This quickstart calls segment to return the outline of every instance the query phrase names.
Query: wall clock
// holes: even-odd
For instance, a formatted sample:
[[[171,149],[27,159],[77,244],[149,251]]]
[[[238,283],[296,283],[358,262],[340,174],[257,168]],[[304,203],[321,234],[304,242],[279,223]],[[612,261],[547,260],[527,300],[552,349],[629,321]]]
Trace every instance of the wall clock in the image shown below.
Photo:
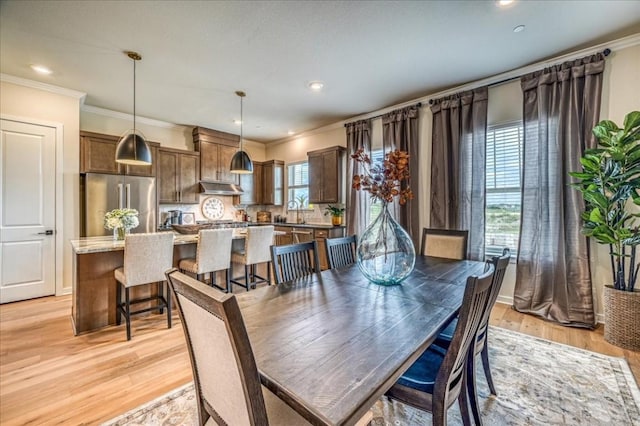
[[[202,205],[202,212],[205,217],[210,220],[217,220],[223,217],[224,211],[224,205],[222,201],[218,198],[212,197],[207,197],[204,201]]]

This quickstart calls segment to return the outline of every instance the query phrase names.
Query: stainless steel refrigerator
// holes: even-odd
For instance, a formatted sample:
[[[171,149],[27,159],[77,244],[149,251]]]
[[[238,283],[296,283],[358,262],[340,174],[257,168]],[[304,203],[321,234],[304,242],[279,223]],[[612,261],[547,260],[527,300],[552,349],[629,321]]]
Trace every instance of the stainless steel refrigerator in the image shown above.
[[[113,231],[104,228],[104,216],[106,212],[118,208],[133,208],[139,211],[139,226],[131,230],[132,233],[156,232],[156,180],[152,177],[143,177],[88,173],[81,176],[80,184],[81,196],[81,236],[95,236],[112,235]]]

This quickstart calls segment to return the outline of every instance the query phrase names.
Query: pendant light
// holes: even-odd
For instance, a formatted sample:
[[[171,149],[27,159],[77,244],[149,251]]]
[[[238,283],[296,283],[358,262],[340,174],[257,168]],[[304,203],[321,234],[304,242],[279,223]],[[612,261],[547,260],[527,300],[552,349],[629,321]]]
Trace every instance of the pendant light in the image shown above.
[[[130,165],[150,165],[152,161],[151,153],[148,145],[144,137],[140,131],[136,130],[135,122],[136,114],[136,62],[142,59],[138,52],[126,51],[125,54],[133,60],[133,129],[128,131],[123,135],[118,143],[116,150],[116,155],[115,162]]]
[[[247,153],[243,149],[243,98],[247,95],[241,91],[235,91],[236,95],[240,97],[240,110],[241,114],[240,121],[240,150],[235,153],[231,160],[230,171],[231,173],[240,174],[249,174],[253,173],[253,164],[250,158]]]

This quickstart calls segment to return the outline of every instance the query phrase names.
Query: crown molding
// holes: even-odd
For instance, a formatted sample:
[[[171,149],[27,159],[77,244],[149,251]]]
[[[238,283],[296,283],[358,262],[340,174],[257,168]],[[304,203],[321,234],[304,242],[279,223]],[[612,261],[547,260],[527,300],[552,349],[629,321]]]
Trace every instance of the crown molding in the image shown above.
[[[45,91],[52,93],[77,99],[83,104],[86,98],[87,94],[83,92],[78,91],[57,86],[46,83],[40,82],[2,73],[0,73],[0,81],[22,86]]]
[[[80,109],[84,112],[90,113],[107,117],[129,121],[133,121],[133,115],[131,114],[115,111],[90,105],[83,104]],[[136,122],[162,128],[173,129],[180,129],[187,128],[191,130],[194,126],[186,126],[167,122],[136,115],[135,119]]]

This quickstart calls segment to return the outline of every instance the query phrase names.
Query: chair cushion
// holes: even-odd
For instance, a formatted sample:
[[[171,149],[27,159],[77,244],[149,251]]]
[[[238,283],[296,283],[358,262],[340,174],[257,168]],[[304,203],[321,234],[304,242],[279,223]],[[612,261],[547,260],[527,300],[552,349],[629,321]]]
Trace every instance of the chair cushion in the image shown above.
[[[433,343],[418,359],[398,380],[397,384],[415,389],[432,395],[437,374],[444,359],[446,351]]]
[[[457,317],[452,320],[444,330],[439,334],[434,343],[438,346],[442,348],[448,348],[453,338],[454,333],[458,323],[458,319]],[[482,342],[487,331],[479,333],[477,337],[477,342]],[[475,350],[478,351],[478,349]]]
[[[198,273],[198,266],[195,258],[189,258],[185,259],[182,259],[179,263],[179,268],[183,271],[184,271],[196,274]]]

